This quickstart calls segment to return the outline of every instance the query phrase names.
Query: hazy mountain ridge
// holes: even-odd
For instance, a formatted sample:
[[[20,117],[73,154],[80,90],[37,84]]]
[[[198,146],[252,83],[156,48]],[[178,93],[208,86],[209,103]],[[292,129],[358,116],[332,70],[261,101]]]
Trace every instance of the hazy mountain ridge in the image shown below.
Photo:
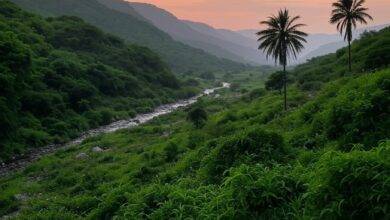
[[[299,55],[297,60],[292,63],[302,63],[311,58],[324,55],[335,52],[342,47],[346,46],[346,44],[343,40],[343,36],[338,33],[333,34],[317,33],[309,34],[307,38],[306,37],[307,43],[304,45],[305,47],[300,55]],[[378,31],[390,25],[388,24],[384,24],[382,25],[378,25],[359,28],[354,31],[353,36],[354,34],[354,39],[358,39],[363,32],[368,31]],[[242,30],[239,30],[235,32],[255,42],[257,38],[256,33],[260,30],[250,29],[246,29]]]
[[[302,63],[307,61],[307,60],[315,57],[324,55],[335,52],[348,44],[343,40],[343,36],[338,33],[335,34],[312,34],[308,36],[308,43],[306,48],[298,59],[298,63]],[[385,25],[380,25],[364,27],[355,30],[353,34],[354,40],[359,39],[361,35],[366,31],[378,31],[388,26],[388,24],[383,24]]]
[[[161,30],[171,35],[175,39],[187,44],[204,50],[217,56],[235,60],[239,62],[247,62],[260,64],[264,64],[268,63],[262,54],[256,49],[255,45],[250,42],[252,41],[232,31],[216,29],[206,24],[191,21],[181,20],[171,13],[154,5],[144,3],[130,2],[129,4],[140,14]]]
[[[173,39],[177,40],[186,44],[206,51],[210,53],[219,57],[234,60],[240,62],[247,62],[239,56],[230,52],[224,48],[219,46],[218,43],[219,39],[213,38],[213,36],[205,35],[202,33],[194,31],[191,27],[186,24],[182,22],[174,15],[169,12],[150,4],[140,3],[132,2],[134,3],[128,3],[128,6],[133,8],[142,16],[152,24],[156,27],[165,32],[169,34]],[[208,41],[204,40],[207,39]]]
[[[174,40],[166,33],[162,31],[143,19],[130,7],[122,7],[124,1],[114,0],[85,0],[81,1],[73,0],[11,0],[15,3],[25,9],[47,16],[70,15],[80,17],[86,21],[108,32],[119,36],[130,42],[149,47],[158,53],[169,65],[175,72],[198,71],[205,71],[236,70],[245,67],[243,64],[224,59],[218,58],[207,53],[202,50],[194,48]],[[117,9],[121,7],[121,12]]]
[[[216,29],[204,23],[196,22],[185,20],[184,22],[194,29],[198,31],[208,35],[220,39],[220,41],[227,42],[225,45],[229,48],[230,51],[243,57],[247,60],[254,63],[266,64],[270,64],[272,62],[267,61],[263,52],[258,50],[257,42],[251,39],[241,35],[233,31],[226,29]]]

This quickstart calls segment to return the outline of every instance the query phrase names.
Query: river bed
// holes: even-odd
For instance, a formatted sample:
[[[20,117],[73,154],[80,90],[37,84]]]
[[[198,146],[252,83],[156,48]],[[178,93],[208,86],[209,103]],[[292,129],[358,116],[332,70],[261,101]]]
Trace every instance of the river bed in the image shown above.
[[[135,117],[130,119],[117,121],[105,126],[90,130],[84,133],[79,137],[65,144],[59,145],[51,145],[37,149],[33,149],[26,153],[13,158],[13,160],[7,163],[2,163],[0,166],[0,176],[4,176],[12,171],[24,168],[32,162],[35,161],[45,155],[55,152],[55,151],[82,143],[85,139],[102,134],[111,133],[123,129],[135,127],[144,124],[157,117],[168,114],[174,111],[184,107],[189,106],[197,102],[199,98],[210,95],[221,89],[230,87],[230,83],[223,82],[221,87],[218,87],[204,90],[203,93],[191,98],[185,100],[181,100],[174,103],[163,105],[158,107],[152,112],[148,113],[140,114]]]

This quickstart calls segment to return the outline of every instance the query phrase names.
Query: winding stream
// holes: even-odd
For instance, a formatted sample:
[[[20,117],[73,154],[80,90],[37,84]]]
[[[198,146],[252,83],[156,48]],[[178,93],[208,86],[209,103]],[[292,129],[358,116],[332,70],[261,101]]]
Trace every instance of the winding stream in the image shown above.
[[[171,104],[168,104],[157,107],[154,111],[150,113],[140,114],[135,117],[130,119],[117,121],[105,126],[90,130],[82,134],[80,137],[73,140],[68,143],[61,145],[51,145],[44,147],[36,149],[32,149],[28,152],[15,158],[11,161],[0,165],[0,176],[4,176],[12,171],[24,168],[32,162],[35,161],[43,156],[54,152],[60,149],[66,148],[75,145],[79,144],[86,139],[90,137],[96,136],[100,134],[111,133],[121,129],[131,128],[140,125],[144,124],[157,117],[168,114],[180,108],[188,106],[193,104],[197,102],[199,98],[209,95],[213,94],[217,90],[230,87],[230,83],[223,82],[221,87],[218,87],[204,90],[203,93],[191,98],[185,100],[181,100]]]

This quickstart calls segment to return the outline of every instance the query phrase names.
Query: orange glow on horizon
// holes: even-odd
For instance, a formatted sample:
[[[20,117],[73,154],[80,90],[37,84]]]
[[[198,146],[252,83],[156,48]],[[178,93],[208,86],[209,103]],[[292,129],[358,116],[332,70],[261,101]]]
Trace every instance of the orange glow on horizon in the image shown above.
[[[258,22],[265,19],[272,14],[275,14],[280,8],[288,8],[292,14],[302,16],[301,22],[308,25],[305,30],[312,33],[323,33],[336,32],[335,27],[328,23],[331,9],[331,4],[335,0],[128,0],[140,2],[150,3],[169,11],[179,18],[206,23],[217,28],[223,28],[236,30],[243,29],[256,29],[260,28]],[[369,26],[390,23],[390,0],[367,0],[365,4],[369,9],[369,13],[374,17],[374,21],[370,21]]]

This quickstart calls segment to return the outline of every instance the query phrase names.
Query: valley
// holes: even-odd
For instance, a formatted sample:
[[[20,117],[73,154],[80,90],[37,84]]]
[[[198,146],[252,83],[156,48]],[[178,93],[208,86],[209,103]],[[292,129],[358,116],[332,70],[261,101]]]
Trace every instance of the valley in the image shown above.
[[[377,15],[363,7],[366,1],[352,0],[335,1],[330,22],[345,35],[345,42],[340,43],[338,34],[307,34],[301,19],[288,9],[282,9],[261,21],[257,36],[252,29],[237,31],[215,28],[211,25],[178,17],[172,12],[149,3],[116,0],[0,0],[0,219],[322,219],[390,219],[390,27],[385,25],[356,28],[344,24],[351,18],[340,12],[353,9],[358,21],[369,21]],[[242,1],[234,6],[214,3],[215,13],[226,6],[228,14],[240,9],[254,7],[255,2]],[[173,1],[179,9],[185,9],[181,3]]]
[[[198,100],[204,96],[209,96],[214,94],[218,90],[231,87],[229,83],[223,82],[221,87],[217,87],[209,89],[204,90],[201,94],[197,95],[186,100],[181,100],[175,103],[168,104],[159,106],[150,113],[145,113],[137,115],[132,118],[124,120],[116,121],[108,125],[103,126],[95,129],[84,132],[81,136],[65,144],[58,145],[51,145],[44,147],[40,147],[36,149],[30,150],[22,155],[18,155],[11,160],[4,163],[0,165],[0,176],[4,176],[8,174],[17,170],[25,168],[31,163],[37,160],[43,156],[56,152],[57,150],[69,148],[75,145],[79,145],[85,140],[100,135],[115,132],[119,130],[132,128],[143,124],[147,123],[155,118],[171,113],[181,108],[189,106],[195,104]]]

